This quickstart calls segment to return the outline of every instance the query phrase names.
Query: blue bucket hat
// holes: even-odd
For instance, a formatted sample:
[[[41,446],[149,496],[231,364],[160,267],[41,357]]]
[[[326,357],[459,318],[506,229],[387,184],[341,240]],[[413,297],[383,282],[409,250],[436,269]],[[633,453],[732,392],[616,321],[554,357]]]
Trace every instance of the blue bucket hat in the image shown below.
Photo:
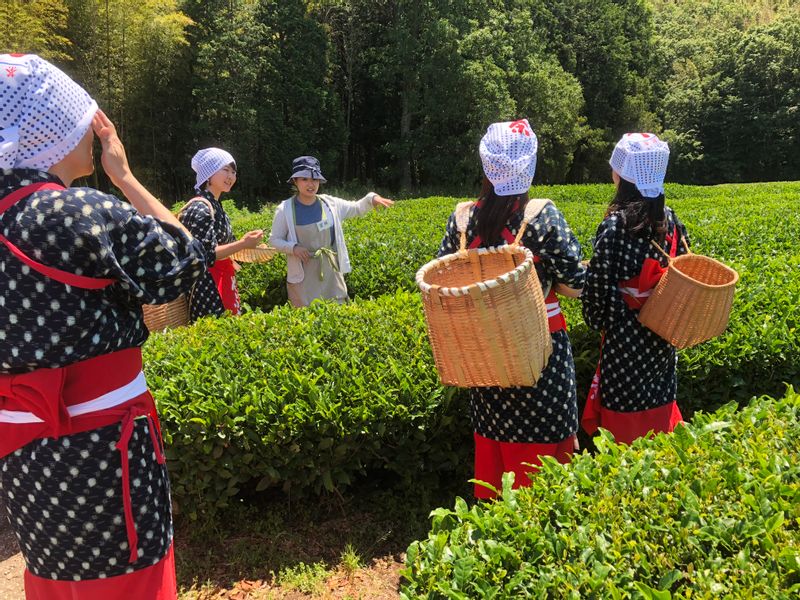
[[[287,183],[291,183],[292,179],[302,177],[316,179],[324,183],[328,182],[322,174],[319,160],[312,156],[302,156],[294,159],[292,165],[292,175],[287,181]]]

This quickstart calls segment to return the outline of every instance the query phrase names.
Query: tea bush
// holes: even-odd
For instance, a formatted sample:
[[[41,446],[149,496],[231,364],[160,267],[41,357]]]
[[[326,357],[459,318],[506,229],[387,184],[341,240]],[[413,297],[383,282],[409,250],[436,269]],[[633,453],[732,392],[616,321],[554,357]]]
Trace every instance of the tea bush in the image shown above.
[[[345,222],[354,269],[348,281],[356,302],[343,306],[321,304],[300,312],[282,306],[266,314],[255,310],[238,319],[204,320],[192,327],[153,336],[145,347],[146,371],[163,416],[170,455],[174,497],[189,515],[212,512],[240,494],[276,486],[298,493],[346,488],[354,478],[374,468],[387,471],[402,479],[445,473],[456,464],[469,464],[471,448],[464,391],[442,388],[437,382],[413,277],[417,268],[435,254],[447,218],[456,201],[446,198],[400,201],[396,207]],[[712,410],[732,400],[743,404],[759,394],[780,395],[788,382],[800,390],[800,340],[797,308],[800,304],[800,219],[799,184],[753,184],[710,187],[667,186],[671,203],[688,226],[696,251],[720,258],[738,270],[741,277],[728,331],[719,338],[680,353],[678,403],[688,419],[696,409]],[[589,254],[591,236],[605,209],[611,186],[559,186],[534,192],[556,199]],[[246,265],[239,275],[243,293],[253,307],[268,308],[285,290],[285,261],[281,256],[264,265]],[[581,406],[596,364],[599,335],[585,327],[577,300],[564,300],[573,345]],[[271,209],[251,213],[227,207],[239,232],[271,225]]]
[[[377,300],[341,306],[320,302],[301,312],[284,306],[268,314],[252,313],[239,318],[203,319],[194,325],[151,337],[145,348],[146,376],[158,403],[167,447],[174,497],[179,509],[192,517],[212,514],[241,492],[258,491],[277,486],[296,494],[345,489],[356,477],[377,468],[411,484],[442,473],[450,475],[469,455],[466,408],[452,405],[459,399],[438,384],[417,296],[403,291]]]
[[[707,186],[667,185],[667,200],[686,224],[696,251],[726,262],[741,274],[728,332],[719,338],[681,353],[679,401],[686,417],[697,409],[712,409],[734,399],[742,403],[759,394],[779,395],[785,383],[800,385],[800,363],[792,358],[800,352],[797,309],[800,303],[800,183],[772,183]],[[399,201],[394,208],[344,222],[353,271],[347,278],[350,295],[365,298],[393,292],[398,289],[415,291],[414,276],[417,268],[435,256],[448,217],[458,199],[433,197],[424,199]],[[612,185],[538,186],[531,191],[536,196],[553,198],[578,236],[588,259],[591,253],[591,241],[613,193]],[[252,308],[268,309],[285,301],[285,260],[281,255],[266,265],[247,265],[239,274],[243,300]],[[562,300],[576,355],[580,398],[584,398],[597,361],[599,335],[584,326],[578,300]],[[239,211],[233,219],[238,233],[258,226],[270,229],[273,208],[267,206],[261,214]]]
[[[608,433],[599,441],[596,455],[576,455],[568,466],[548,458],[530,487],[512,491],[507,478],[501,500],[471,505],[458,497],[452,510],[438,509],[432,513],[432,526],[428,539],[412,543],[408,550],[401,597],[434,599],[501,598],[629,598],[666,599],[673,598],[796,598],[800,592],[800,422],[800,396],[792,391],[781,401],[761,398],[739,413],[732,403],[713,414],[697,414],[693,423],[670,434],[638,441],[629,447],[614,444]]]

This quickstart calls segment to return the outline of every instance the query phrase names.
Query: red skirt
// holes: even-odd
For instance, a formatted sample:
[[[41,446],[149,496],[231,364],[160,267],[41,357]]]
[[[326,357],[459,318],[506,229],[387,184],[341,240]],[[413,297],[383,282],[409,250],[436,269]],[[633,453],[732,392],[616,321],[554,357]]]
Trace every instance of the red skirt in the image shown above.
[[[617,442],[629,444],[638,438],[646,436],[651,433],[672,432],[678,424],[683,422],[682,416],[676,400],[661,406],[646,410],[630,412],[620,412],[607,409],[601,405],[599,395],[593,385],[593,389],[588,396],[581,422],[583,429],[592,436],[600,426],[612,433]]]
[[[574,435],[558,443],[544,444],[504,442],[495,441],[474,433],[475,447],[475,479],[488,483],[498,489],[502,489],[502,475],[506,472],[515,472],[514,489],[531,484],[529,474],[535,473],[541,463],[540,456],[552,456],[562,463],[568,463],[574,450]],[[485,499],[494,498],[495,494],[492,490],[479,484],[474,485],[475,498]]]
[[[154,565],[128,574],[102,579],[85,580],[76,582],[46,579],[32,574],[26,569],[24,576],[26,600],[110,600],[114,599],[159,600],[175,600],[177,596],[177,585],[175,572],[174,551],[172,546],[161,561]]]

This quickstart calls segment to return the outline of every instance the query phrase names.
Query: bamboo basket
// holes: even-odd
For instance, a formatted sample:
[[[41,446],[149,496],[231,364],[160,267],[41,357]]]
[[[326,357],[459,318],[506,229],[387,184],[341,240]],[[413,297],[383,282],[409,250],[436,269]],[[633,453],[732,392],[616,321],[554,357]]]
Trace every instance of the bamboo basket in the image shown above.
[[[724,333],[728,323],[736,285],[740,275],[734,270],[713,258],[691,253],[684,239],[687,254],[673,258],[669,256],[653,241],[653,245],[670,261],[668,268],[640,311],[638,318],[640,322],[678,349],[689,348]]]
[[[461,203],[456,210],[456,219],[462,248],[456,253],[429,262],[416,273],[416,281],[421,291],[424,312],[437,371],[443,384],[461,387],[511,386],[534,386],[552,354],[552,345],[543,293],[534,265],[532,253],[520,243],[526,227],[544,205],[532,200],[514,244],[489,248],[466,250],[466,230],[471,203]]]
[[[189,307],[190,298],[185,293],[176,299],[167,303],[155,305],[149,304],[142,305],[143,315],[145,324],[150,332],[160,332],[166,329],[188,325],[190,320]],[[178,219],[191,203],[199,201],[208,207],[213,222],[215,215],[215,210],[209,201],[201,196],[197,196],[187,201],[177,214]]]
[[[262,244],[257,247],[250,249],[243,249],[233,254],[230,258],[238,262],[247,263],[256,263],[267,262],[274,256],[277,251],[276,249],[263,244]]]
[[[160,332],[166,329],[188,325],[189,323],[189,297],[185,294],[183,294],[176,299],[164,304],[154,305],[146,304],[142,306],[145,324],[150,332]]]

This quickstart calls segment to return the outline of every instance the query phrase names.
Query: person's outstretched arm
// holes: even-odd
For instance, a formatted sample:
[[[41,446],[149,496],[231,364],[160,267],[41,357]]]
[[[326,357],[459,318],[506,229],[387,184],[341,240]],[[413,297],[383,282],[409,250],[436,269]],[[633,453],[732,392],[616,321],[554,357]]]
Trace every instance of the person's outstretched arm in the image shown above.
[[[102,111],[98,110],[92,122],[93,129],[100,141],[102,148],[101,162],[106,173],[112,182],[123,194],[130,203],[140,214],[152,216],[165,223],[179,228],[189,234],[186,229],[170,211],[141,184],[131,172],[123,144],[118,136],[114,125]]]

